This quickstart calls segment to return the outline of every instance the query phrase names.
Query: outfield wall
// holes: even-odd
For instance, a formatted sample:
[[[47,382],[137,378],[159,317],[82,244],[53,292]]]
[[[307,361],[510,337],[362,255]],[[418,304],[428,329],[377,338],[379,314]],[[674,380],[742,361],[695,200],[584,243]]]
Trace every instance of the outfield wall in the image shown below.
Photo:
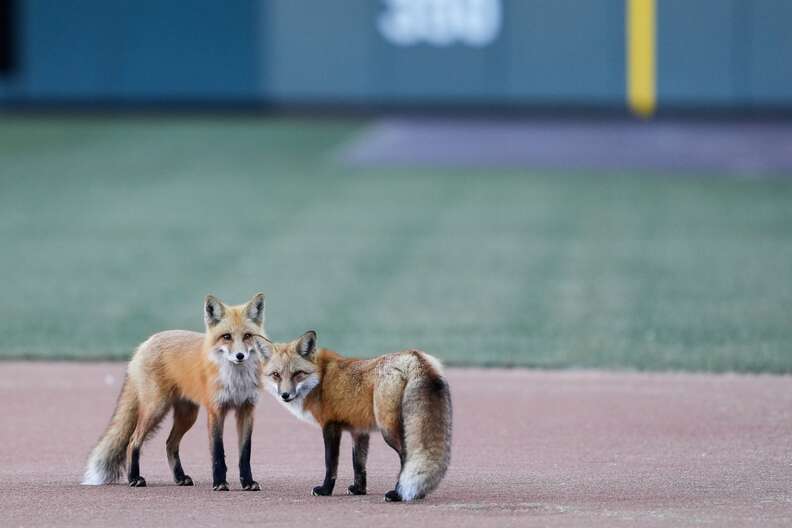
[[[0,0],[12,6],[13,58],[0,73],[0,100],[7,103],[186,102],[308,104],[423,104],[544,106],[623,108],[627,97],[626,6],[631,0],[291,0],[192,0],[188,2],[83,0],[77,3],[48,0]],[[792,0],[634,0],[656,3],[654,66],[657,105],[661,108],[792,108]]]

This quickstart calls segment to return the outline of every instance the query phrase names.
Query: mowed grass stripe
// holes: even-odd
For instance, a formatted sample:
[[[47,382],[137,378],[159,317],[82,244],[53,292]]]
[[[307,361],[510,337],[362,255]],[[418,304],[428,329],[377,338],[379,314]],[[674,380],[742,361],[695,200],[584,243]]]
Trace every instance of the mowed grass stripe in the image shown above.
[[[268,330],[274,339],[288,339],[310,328],[318,329],[321,343],[353,355],[368,356],[416,345],[454,364],[792,372],[792,207],[792,187],[788,180],[752,181],[713,177],[492,170],[347,169],[332,163],[332,151],[359,130],[359,123],[346,121],[169,118],[13,119],[0,122],[0,272],[5,290],[0,302],[0,357],[123,358],[148,334],[165,328],[201,328],[201,300],[208,291],[237,303],[261,289],[268,295]]]

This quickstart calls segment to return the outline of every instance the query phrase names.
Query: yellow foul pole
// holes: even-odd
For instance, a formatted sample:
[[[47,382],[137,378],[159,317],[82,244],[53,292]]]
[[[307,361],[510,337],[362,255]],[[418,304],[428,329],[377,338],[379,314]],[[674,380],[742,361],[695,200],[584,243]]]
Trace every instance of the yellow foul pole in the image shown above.
[[[626,0],[626,12],[627,84],[627,101],[632,112],[647,119],[655,111],[656,103],[656,0]]]

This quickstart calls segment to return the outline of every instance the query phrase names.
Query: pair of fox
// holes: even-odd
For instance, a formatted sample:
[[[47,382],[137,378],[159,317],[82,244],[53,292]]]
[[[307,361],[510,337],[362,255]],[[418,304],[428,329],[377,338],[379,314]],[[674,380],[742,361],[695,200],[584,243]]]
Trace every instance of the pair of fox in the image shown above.
[[[370,432],[379,431],[388,445],[397,452],[402,465],[395,488],[385,493],[385,500],[397,502],[425,498],[443,479],[450,461],[452,412],[449,388],[438,359],[416,349],[394,353],[367,360],[349,359],[327,349],[317,347],[317,335],[313,330],[288,343],[273,343],[264,333],[265,298],[260,292],[244,305],[229,306],[210,294],[204,301],[205,333],[177,330],[157,333],[141,344],[129,362],[127,373],[111,422],[90,455],[82,484],[98,485],[116,482],[126,465],[129,487],[142,487],[147,484],[140,472],[141,446],[172,408],[173,425],[166,442],[167,457],[176,485],[193,486],[193,480],[184,472],[179,453],[180,440],[195,422],[201,404],[207,411],[214,491],[229,490],[222,432],[227,412],[235,410],[239,447],[239,474],[242,490],[261,490],[252,475],[250,461],[254,408],[263,387],[299,418],[320,426],[324,440],[325,476],[322,484],[313,488],[313,495],[332,495],[335,485],[341,436],[345,430],[352,435],[354,482],[347,488],[350,495],[366,495],[366,465]]]

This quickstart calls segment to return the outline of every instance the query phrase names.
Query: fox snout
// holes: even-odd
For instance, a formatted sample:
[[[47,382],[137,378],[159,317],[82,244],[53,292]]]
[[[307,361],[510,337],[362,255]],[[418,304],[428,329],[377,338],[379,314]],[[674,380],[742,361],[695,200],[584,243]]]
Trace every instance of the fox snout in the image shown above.
[[[228,360],[234,363],[238,364],[242,363],[246,360],[248,356],[244,352],[240,351],[236,352],[230,351],[227,356]]]
[[[283,392],[281,395],[281,399],[282,398],[284,402],[289,402],[289,401],[294,398],[287,392]]]
[[[225,359],[229,362],[236,365],[240,365],[246,363],[249,355],[242,351],[227,350],[224,355]]]

